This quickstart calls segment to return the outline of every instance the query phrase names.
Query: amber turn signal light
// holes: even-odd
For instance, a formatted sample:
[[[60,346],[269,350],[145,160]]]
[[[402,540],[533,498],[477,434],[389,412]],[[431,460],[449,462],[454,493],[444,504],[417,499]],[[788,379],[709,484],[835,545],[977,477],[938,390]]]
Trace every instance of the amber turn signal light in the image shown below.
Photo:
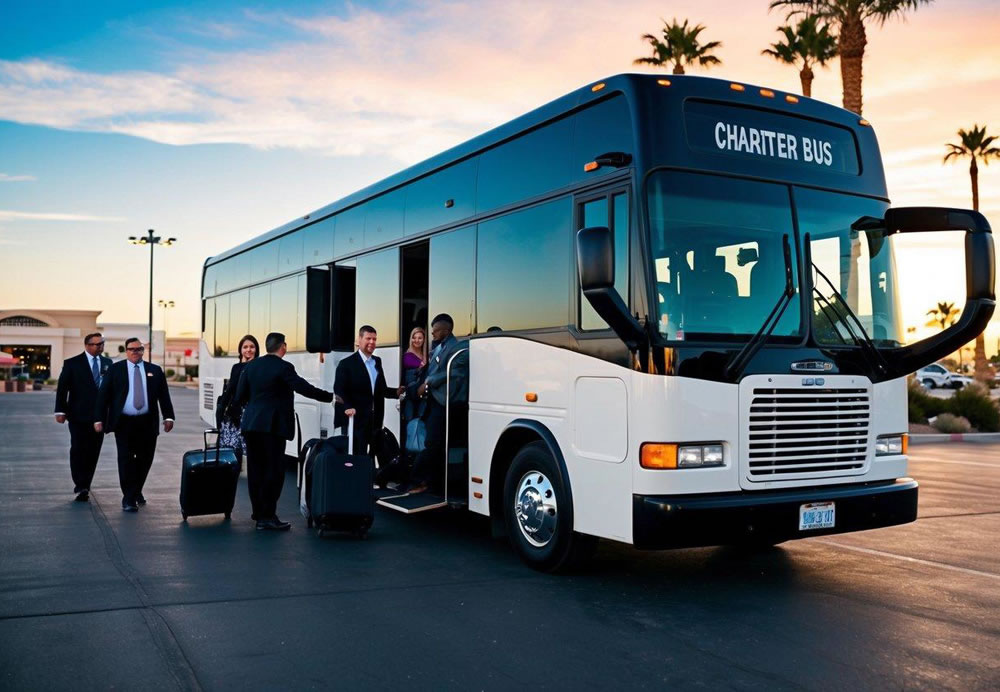
[[[640,455],[640,463],[641,467],[649,469],[677,469],[677,444],[649,443],[645,443],[641,446]]]

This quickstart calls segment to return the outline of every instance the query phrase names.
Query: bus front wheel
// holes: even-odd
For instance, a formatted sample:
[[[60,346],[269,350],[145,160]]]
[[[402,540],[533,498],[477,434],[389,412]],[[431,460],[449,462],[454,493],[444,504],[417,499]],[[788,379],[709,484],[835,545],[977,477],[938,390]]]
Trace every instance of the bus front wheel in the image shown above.
[[[596,545],[596,538],[579,534],[573,531],[572,507],[554,459],[544,443],[534,442],[524,447],[516,454],[506,475],[504,490],[504,517],[508,535],[518,555],[530,566],[541,571],[554,572],[578,564],[590,555]]]

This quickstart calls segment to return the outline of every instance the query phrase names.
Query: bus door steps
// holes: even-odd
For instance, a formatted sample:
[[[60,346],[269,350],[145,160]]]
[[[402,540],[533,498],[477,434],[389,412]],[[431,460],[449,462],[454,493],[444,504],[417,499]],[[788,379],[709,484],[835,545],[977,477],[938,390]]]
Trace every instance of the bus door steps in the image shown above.
[[[413,514],[445,507],[449,504],[444,496],[428,492],[415,495],[406,494],[385,496],[378,499],[377,504],[387,508],[407,514]]]

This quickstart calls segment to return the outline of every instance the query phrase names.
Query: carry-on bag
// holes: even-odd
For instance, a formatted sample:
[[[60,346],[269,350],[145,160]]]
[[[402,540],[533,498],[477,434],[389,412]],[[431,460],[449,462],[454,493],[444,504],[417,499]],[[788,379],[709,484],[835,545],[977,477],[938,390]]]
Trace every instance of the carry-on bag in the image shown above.
[[[317,526],[321,535],[328,531],[342,531],[351,532],[363,539],[373,523],[375,502],[373,487],[375,472],[374,462],[369,455],[356,455],[349,453],[353,448],[353,416],[348,421],[347,452],[338,451],[339,443],[331,440],[324,444],[318,445],[312,458],[311,473],[307,474],[309,489],[309,523]]]
[[[242,464],[233,447],[220,447],[218,430],[204,430],[204,448],[186,452],[183,456],[180,490],[180,504],[182,516],[185,520],[190,516],[214,514],[224,514],[227,519],[231,516]],[[215,447],[209,448],[208,438],[211,433],[216,435]]]

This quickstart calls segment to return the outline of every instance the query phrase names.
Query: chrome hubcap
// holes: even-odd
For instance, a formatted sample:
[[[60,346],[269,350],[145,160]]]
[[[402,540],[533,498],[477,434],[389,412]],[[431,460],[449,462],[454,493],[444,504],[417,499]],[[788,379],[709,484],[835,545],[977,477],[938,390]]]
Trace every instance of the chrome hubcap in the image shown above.
[[[550,481],[544,474],[537,471],[532,471],[521,477],[515,497],[514,511],[521,533],[530,544],[536,547],[544,547],[551,541],[556,531],[557,517],[557,505],[554,489]]]

